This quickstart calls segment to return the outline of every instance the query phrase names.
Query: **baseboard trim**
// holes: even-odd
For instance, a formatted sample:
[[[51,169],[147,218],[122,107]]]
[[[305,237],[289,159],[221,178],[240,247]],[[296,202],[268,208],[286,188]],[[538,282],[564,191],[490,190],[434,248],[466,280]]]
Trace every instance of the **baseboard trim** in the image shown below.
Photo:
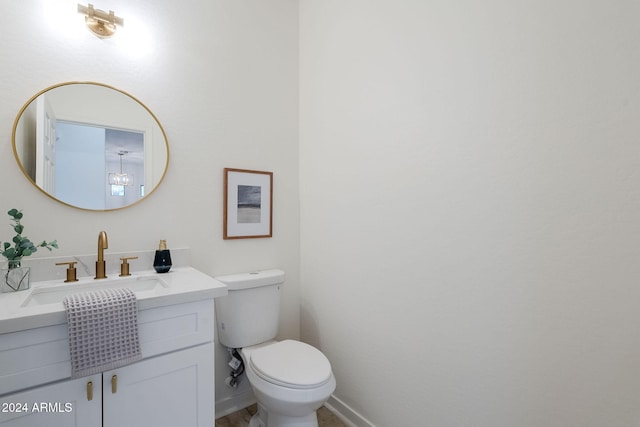
[[[376,427],[370,422],[364,417],[341,400],[332,394],[324,406],[336,415],[348,427]],[[243,409],[256,403],[255,398],[251,390],[247,390],[246,392],[234,395],[218,401],[216,401],[215,414],[216,419],[229,415]]]
[[[334,395],[331,395],[329,399],[324,406],[332,412],[339,418],[349,427],[376,427],[360,414]]]
[[[237,394],[215,402],[215,418],[217,419],[226,416],[243,409],[256,403],[255,397],[250,389],[245,392]]]

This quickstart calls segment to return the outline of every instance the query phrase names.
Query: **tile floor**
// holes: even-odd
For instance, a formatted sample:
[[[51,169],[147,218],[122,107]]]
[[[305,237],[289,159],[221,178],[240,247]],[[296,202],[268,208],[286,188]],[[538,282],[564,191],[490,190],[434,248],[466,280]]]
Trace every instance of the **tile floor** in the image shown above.
[[[257,411],[256,405],[255,404],[249,407],[231,414],[225,417],[220,418],[215,421],[215,427],[248,427],[251,416]],[[338,417],[331,412],[326,407],[321,407],[317,412],[319,427],[346,427],[344,423],[342,423]]]

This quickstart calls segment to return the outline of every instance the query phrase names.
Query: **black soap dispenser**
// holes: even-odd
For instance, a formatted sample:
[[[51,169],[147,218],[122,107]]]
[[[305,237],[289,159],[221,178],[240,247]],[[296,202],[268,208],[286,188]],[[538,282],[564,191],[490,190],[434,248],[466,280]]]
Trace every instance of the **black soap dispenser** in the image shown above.
[[[170,251],[167,249],[166,240],[160,240],[159,249],[155,251],[154,265],[153,263],[154,268],[157,273],[165,273],[169,271],[172,266]]]

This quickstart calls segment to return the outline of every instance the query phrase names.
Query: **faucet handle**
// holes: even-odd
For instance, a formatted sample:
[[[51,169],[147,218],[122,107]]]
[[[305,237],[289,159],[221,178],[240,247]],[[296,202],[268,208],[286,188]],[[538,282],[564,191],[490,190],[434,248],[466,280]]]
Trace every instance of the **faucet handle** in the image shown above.
[[[128,260],[138,259],[137,255],[134,257],[124,257],[119,259],[122,260],[120,277],[121,276],[122,277],[126,276],[130,276]]]
[[[64,262],[56,263],[56,265],[68,265],[68,267],[66,271],[67,277],[65,281],[63,282],[74,282],[78,281],[76,273],[76,269],[75,266],[77,263],[77,261],[72,261],[70,262]]]

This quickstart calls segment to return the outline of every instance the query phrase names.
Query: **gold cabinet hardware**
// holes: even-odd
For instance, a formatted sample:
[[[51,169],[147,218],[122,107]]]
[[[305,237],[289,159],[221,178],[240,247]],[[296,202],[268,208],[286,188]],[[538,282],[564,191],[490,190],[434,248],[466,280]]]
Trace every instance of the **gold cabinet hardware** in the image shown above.
[[[93,399],[93,383],[92,381],[88,381],[86,387],[87,400],[90,401]]]
[[[66,271],[66,277],[67,275],[65,282],[74,282],[78,281],[76,273],[76,269],[75,266],[77,263],[77,261],[72,261],[70,262],[64,262],[56,263],[56,265],[68,265],[68,267]]]
[[[111,379],[111,388],[112,394],[118,393],[117,392],[117,375],[113,375]]]
[[[119,259],[122,261],[121,267],[121,271],[120,275],[121,277],[126,276],[130,276],[129,267],[128,261],[131,260],[138,259],[137,255],[134,257],[124,257]]]

